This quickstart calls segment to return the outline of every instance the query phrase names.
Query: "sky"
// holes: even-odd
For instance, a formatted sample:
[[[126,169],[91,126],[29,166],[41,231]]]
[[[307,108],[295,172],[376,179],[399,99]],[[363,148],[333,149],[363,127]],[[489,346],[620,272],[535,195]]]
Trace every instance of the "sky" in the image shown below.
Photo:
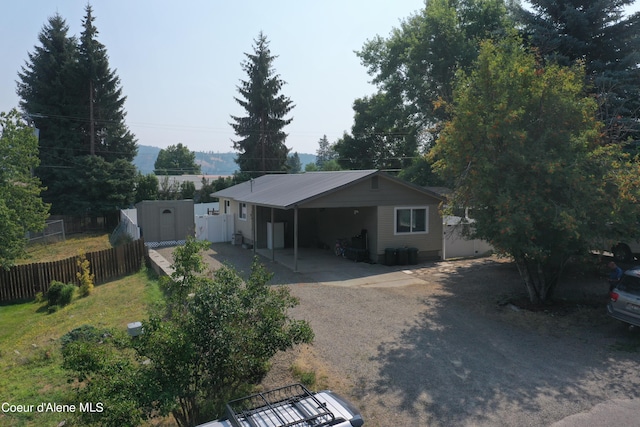
[[[353,100],[376,92],[365,69],[354,52],[361,49],[366,41],[378,35],[386,37],[404,20],[424,7],[424,0],[249,0],[235,1],[213,0],[92,0],[94,23],[99,32],[98,39],[107,49],[111,68],[117,72],[125,96],[126,123],[140,144],[163,148],[181,143],[193,151],[230,152],[234,135],[230,115],[243,116],[245,111],[234,100],[240,80],[248,78],[241,65],[261,30],[268,37],[272,54],[277,56],[273,64],[275,72],[287,83],[280,92],[292,100],[295,106],[289,116],[294,120],[284,130],[289,134],[285,144],[294,152],[315,154],[323,134],[333,143],[353,124]],[[70,35],[80,35],[87,0],[23,0],[4,3],[0,17],[0,111],[7,111],[19,105],[16,89],[17,74],[39,42],[37,38],[49,18],[57,13],[66,20]],[[628,11],[640,11],[640,4],[635,4]]]

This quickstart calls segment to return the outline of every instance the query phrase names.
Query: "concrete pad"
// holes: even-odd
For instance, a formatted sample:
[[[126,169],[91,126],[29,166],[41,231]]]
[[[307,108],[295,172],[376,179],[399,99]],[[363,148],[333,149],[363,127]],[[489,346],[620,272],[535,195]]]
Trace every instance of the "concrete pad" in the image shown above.
[[[392,272],[367,276],[363,277],[346,279],[344,278],[338,280],[328,281],[323,280],[320,277],[319,283],[326,285],[344,287],[360,287],[383,288],[401,287],[422,284],[426,284],[426,282],[414,276],[409,275],[403,271],[399,271],[395,272]]]
[[[162,276],[164,275],[169,276],[175,271],[173,268],[171,263],[162,255],[157,251],[153,249],[149,249],[148,254],[151,265],[154,270],[157,274]]]
[[[603,402],[593,407],[588,411],[572,415],[553,424],[552,427],[572,427],[595,426],[629,426],[638,425],[640,418],[640,400],[636,399],[627,400],[625,399],[615,399]]]

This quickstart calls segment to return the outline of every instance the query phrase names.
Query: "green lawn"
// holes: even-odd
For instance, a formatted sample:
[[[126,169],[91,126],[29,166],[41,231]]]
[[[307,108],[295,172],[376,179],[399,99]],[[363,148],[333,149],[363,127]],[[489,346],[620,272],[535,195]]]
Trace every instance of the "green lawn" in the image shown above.
[[[74,402],[69,394],[71,387],[67,382],[68,377],[61,367],[62,360],[60,349],[59,338],[70,330],[85,324],[90,324],[99,327],[113,327],[126,329],[128,323],[145,319],[148,305],[160,299],[160,292],[156,281],[150,278],[145,270],[134,275],[96,287],[90,296],[74,300],[71,304],[51,314],[47,314],[46,303],[31,302],[0,306],[0,406],[0,426],[56,426],[60,421],[70,418],[66,413],[37,413],[37,406],[42,403],[71,404],[78,406],[81,402]],[[9,405],[34,405],[34,412],[10,412]]]

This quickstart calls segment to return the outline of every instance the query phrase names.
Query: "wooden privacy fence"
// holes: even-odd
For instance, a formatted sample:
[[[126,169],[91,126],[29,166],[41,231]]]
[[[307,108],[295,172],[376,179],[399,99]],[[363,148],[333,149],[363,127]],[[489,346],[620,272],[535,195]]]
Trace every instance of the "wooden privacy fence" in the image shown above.
[[[47,293],[50,283],[54,280],[62,282],[79,284],[76,273],[80,271],[77,264],[78,256],[63,260],[14,266],[8,270],[0,269],[0,301],[8,301],[33,298],[38,292]],[[86,257],[90,264],[90,272],[95,275],[94,284],[101,284],[109,280],[137,272],[141,267],[146,255],[145,242],[141,239],[117,247],[100,251],[87,253]]]

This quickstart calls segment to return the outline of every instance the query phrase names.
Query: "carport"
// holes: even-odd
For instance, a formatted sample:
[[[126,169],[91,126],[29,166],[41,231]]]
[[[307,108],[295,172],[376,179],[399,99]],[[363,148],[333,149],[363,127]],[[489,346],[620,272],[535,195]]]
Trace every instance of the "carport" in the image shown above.
[[[212,197],[218,197],[225,213],[235,215],[236,235],[241,234],[243,243],[262,253],[269,251],[270,258],[275,261],[278,250],[289,249],[293,258],[292,267],[297,273],[300,248],[333,250],[337,239],[351,239],[355,236],[362,236],[352,250],[360,257],[379,262],[384,252],[384,245],[405,246],[419,246],[425,255],[440,255],[442,247],[442,223],[437,208],[442,198],[431,191],[418,187],[376,170],[320,172],[298,174],[282,174],[266,175],[214,193]],[[393,226],[398,222],[394,216],[398,209],[424,211],[420,217],[423,221],[422,232],[397,233]]]

